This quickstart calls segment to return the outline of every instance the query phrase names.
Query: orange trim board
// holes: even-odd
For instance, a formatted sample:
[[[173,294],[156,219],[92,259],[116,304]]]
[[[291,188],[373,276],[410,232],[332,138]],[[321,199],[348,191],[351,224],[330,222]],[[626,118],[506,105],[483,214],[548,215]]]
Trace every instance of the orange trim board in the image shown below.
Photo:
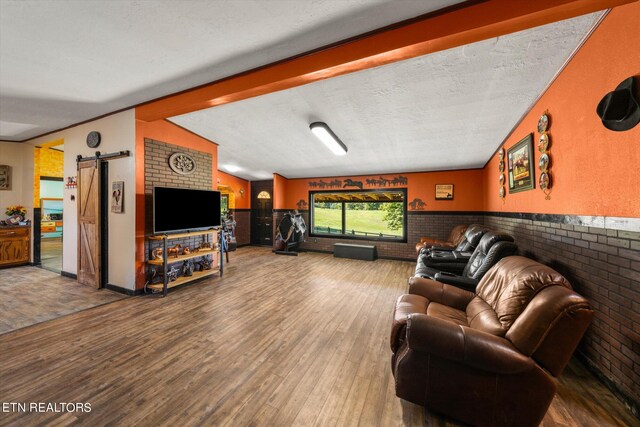
[[[356,38],[310,53],[285,60],[141,105],[136,108],[136,119],[152,121],[229,103],[395,62],[499,36],[592,12],[630,3],[637,0],[542,0],[532,1],[488,0],[481,2],[470,2],[446,12],[428,14],[421,19],[415,19]]]

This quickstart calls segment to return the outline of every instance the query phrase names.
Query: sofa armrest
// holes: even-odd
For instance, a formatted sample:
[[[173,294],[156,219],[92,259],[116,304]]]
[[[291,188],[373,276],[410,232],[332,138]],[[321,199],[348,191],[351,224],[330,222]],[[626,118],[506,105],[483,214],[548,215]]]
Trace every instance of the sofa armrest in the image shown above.
[[[450,273],[444,272],[440,272],[434,275],[434,279],[443,283],[449,284],[463,289],[472,292],[474,292],[479,281],[479,280],[456,275]]]
[[[439,245],[441,246],[433,246],[429,247],[429,250],[432,251],[453,251],[455,248],[455,246]]]
[[[506,339],[424,314],[413,314],[408,317],[406,329],[406,341],[409,348],[419,352],[432,354],[441,358],[451,360],[488,372],[500,374],[514,374],[534,368],[536,363],[529,357],[522,354]]]
[[[465,310],[470,301],[475,297],[474,293],[452,286],[433,280],[416,276],[409,279],[409,293],[422,296],[433,302],[439,303],[445,305],[461,310]]]
[[[421,237],[419,243],[429,245],[427,246],[440,245],[447,245],[448,242],[443,240],[431,238],[429,237]]]

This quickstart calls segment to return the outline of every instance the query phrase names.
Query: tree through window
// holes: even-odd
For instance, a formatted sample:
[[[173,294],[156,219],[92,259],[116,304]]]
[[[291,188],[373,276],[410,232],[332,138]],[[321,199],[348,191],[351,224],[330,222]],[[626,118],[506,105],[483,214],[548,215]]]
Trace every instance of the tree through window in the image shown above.
[[[312,192],[310,196],[312,231],[312,235],[344,237],[373,240],[406,240],[406,190],[388,190],[336,191],[326,192]]]

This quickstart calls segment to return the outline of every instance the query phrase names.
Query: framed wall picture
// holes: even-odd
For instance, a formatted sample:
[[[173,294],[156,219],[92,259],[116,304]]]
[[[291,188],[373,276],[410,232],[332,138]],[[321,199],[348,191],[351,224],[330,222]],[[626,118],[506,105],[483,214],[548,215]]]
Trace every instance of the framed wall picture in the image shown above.
[[[11,166],[5,165],[0,165],[0,190],[11,190]]]
[[[123,211],[124,186],[124,181],[116,181],[112,182],[111,205],[111,212],[116,213],[122,213]]]
[[[437,184],[435,187],[435,200],[453,200],[454,188],[454,184]]]
[[[530,134],[507,150],[508,172],[509,193],[514,193],[535,188],[535,179],[533,163],[533,136]]]

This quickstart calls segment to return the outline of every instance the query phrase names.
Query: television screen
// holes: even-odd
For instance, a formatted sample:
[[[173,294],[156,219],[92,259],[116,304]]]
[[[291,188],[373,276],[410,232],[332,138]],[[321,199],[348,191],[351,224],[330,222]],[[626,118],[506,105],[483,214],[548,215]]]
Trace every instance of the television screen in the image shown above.
[[[193,230],[201,230],[221,225],[221,199],[219,191],[158,187],[154,187],[153,194],[153,225],[154,233],[160,233]]]

